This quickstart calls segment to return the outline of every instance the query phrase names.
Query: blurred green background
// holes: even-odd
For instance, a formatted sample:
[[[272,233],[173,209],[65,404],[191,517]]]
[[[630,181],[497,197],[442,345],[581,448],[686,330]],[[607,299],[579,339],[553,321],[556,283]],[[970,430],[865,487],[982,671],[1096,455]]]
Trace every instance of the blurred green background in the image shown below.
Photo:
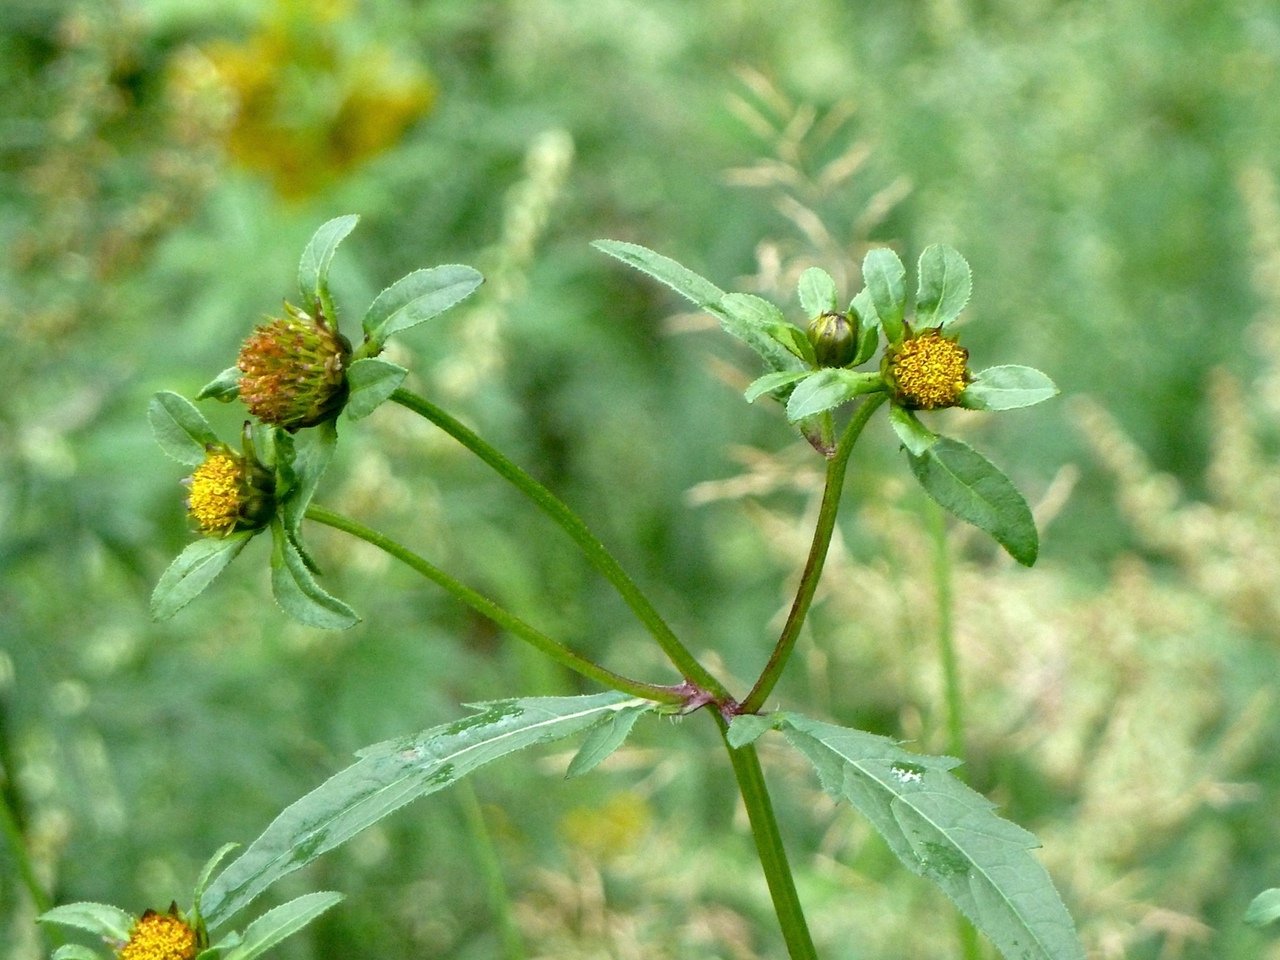
[[[964,335],[976,368],[1017,361],[1046,369],[1065,397],[1027,412],[937,417],[1004,466],[1038,510],[1044,547],[1035,570],[1012,569],[986,542],[953,525],[957,631],[969,705],[969,782],[1044,840],[1043,855],[1096,958],[1280,958],[1278,941],[1240,922],[1253,895],[1280,882],[1280,478],[1280,8],[1273,2],[973,0],[748,3],[743,0],[279,0],[4,1],[0,40],[0,783],[31,856],[58,901],[102,900],[136,911],[185,899],[201,862],[226,840],[249,841],[279,811],[373,741],[440,723],[484,697],[588,692],[384,558],[323,529],[310,533],[332,591],[360,608],[363,624],[337,635],[291,625],[269,599],[264,545],[256,541],[211,590],[168,624],[150,623],[146,600],[158,574],[191,536],[175,465],[151,441],[145,403],[160,388],[191,394],[231,362],[244,335],[290,295],[301,246],[324,219],[361,213],[334,266],[335,296],[351,318],[387,283],[424,264],[470,262],[490,278],[478,296],[395,346],[419,388],[472,424],[579,509],[694,648],[742,690],[763,664],[816,510],[820,464],[771,406],[741,403],[755,362],[664,289],[590,249],[597,236],[643,242],[730,288],[775,297],[799,322],[793,280],[806,265],[824,265],[853,293],[866,246],[891,243],[910,265],[927,243],[951,243],[971,261],[976,283]],[[510,759],[474,779],[475,792],[425,799],[285,882],[274,898],[336,888],[349,898],[277,956],[776,958],[782,949],[731,780],[709,722],[643,723],[627,748],[587,780],[564,783],[562,751]],[[342,429],[340,454],[317,499],[393,534],[559,638],[627,673],[674,680],[622,606],[545,521],[439,433],[393,408]],[[820,604],[776,704],[945,750],[927,512],[880,417],[860,446]],[[958,956],[949,906],[899,867],[862,820],[824,798],[801,762],[776,744],[764,756],[821,956],[859,959]],[[0,855],[0,943],[15,958],[44,951],[10,848]],[[230,440],[241,412],[209,411]],[[492,852],[507,890],[495,896]]]

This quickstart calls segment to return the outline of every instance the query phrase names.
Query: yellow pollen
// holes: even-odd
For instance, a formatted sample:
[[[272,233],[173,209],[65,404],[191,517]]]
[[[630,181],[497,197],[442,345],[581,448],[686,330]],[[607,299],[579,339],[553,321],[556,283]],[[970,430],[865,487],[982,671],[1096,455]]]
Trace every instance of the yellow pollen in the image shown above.
[[[897,349],[892,362],[892,374],[898,393],[909,406],[925,409],[954,406],[970,380],[967,368],[968,351],[952,340],[942,336],[938,330],[930,330],[920,335],[904,340]]]
[[[135,923],[129,939],[118,953],[118,960],[190,960],[195,956],[197,945],[196,933],[193,928],[177,917],[148,911]]]
[[[206,534],[221,534],[230,532],[238,519],[242,501],[241,494],[242,468],[236,459],[226,454],[216,453],[208,456],[192,474],[188,506],[189,512]]]

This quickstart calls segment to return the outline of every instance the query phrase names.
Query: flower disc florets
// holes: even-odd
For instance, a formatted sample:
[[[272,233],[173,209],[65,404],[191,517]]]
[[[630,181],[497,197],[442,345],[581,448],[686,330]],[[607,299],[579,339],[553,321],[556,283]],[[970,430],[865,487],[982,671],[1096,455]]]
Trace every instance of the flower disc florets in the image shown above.
[[[128,940],[117,954],[118,960],[191,960],[197,952],[199,940],[196,930],[182,919],[171,909],[170,913],[162,914],[148,909],[135,923]]]
[[[895,399],[903,406],[915,409],[934,409],[955,406],[971,378],[967,367],[968,351],[951,338],[946,337],[937,329],[928,329],[917,334],[909,333],[903,340],[886,351],[882,372],[893,391]]]
[[[185,482],[189,485],[189,494],[186,502],[189,513],[206,536],[225,536],[237,530],[257,529],[268,523],[275,509],[274,492],[274,475],[253,459],[238,455],[221,445],[209,449],[205,459]]]
[[[293,431],[329,420],[341,409],[347,395],[346,368],[351,355],[351,344],[320,315],[315,318],[286,302],[284,317],[276,318],[257,328],[244,343],[239,354],[237,365],[242,373],[239,386],[240,395],[252,414],[263,422]]]

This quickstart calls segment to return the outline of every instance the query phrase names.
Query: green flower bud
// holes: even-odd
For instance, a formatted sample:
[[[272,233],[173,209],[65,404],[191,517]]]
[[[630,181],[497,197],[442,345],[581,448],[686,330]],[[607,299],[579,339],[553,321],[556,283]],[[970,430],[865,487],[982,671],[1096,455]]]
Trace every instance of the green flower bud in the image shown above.
[[[813,347],[818,364],[823,367],[844,367],[852,363],[857,354],[859,329],[856,321],[847,314],[841,313],[829,312],[820,315],[812,320],[808,327],[808,337]]]

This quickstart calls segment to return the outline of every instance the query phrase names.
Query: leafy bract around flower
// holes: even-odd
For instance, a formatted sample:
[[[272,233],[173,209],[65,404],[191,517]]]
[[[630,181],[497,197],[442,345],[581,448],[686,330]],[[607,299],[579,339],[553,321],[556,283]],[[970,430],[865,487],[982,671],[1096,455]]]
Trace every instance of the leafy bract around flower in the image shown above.
[[[241,454],[223,445],[196,406],[176,393],[162,392],[153,399],[149,414],[157,440],[171,457],[194,468],[186,507],[204,537],[188,546],[161,576],[151,600],[152,615],[160,620],[173,615],[203,591],[258,532],[270,526],[272,534],[272,593],[285,612],[305,625],[345,629],[359,620],[352,609],[317,585],[318,569],[302,542],[301,522],[337,444],[336,419],[344,409],[351,420],[366,416],[398,389],[408,371],[379,357],[388,337],[437,316],[475,291],[484,279],[468,265],[446,265],[412,272],[377,295],[362,317],[363,340],[356,350],[338,328],[337,311],[327,283],[330,267],[340,242],[355,228],[359,217],[349,215],[328,220],[313,234],[298,263],[299,306],[285,302],[283,315],[258,326],[243,343],[236,362],[200,391],[196,399],[242,400],[258,423],[246,426]],[[305,429],[305,440],[293,437]]]
[[[194,890],[191,911],[182,912],[175,901],[164,914],[148,909],[136,918],[120,908],[103,903],[81,902],[54,907],[37,918],[40,923],[56,925],[94,935],[116,960],[195,960],[199,957],[219,957],[223,960],[252,960],[311,922],[342,899],[340,894],[329,892],[308,894],[270,910],[250,923],[242,932],[230,931],[211,944],[208,929],[198,909],[204,889],[216,866],[236,845],[228,844],[219,850],[204,867]],[[53,960],[103,960],[103,952],[76,944],[66,944],[54,952]]]
[[[962,442],[936,434],[918,419],[917,412],[957,406],[977,410],[1003,410],[1032,405],[1056,395],[1058,389],[1046,375],[1028,366],[1002,366],[971,373],[968,352],[948,330],[967,305],[973,288],[969,265],[957,251],[944,245],[929,246],[920,256],[914,304],[908,303],[906,268],[890,248],[872,248],[863,261],[864,288],[842,310],[834,281],[822,270],[810,267],[800,278],[798,296],[807,320],[806,332],[789,322],[778,307],[755,296],[727,292],[670,259],[635,244],[601,239],[596,247],[661,281],[719,319],[725,330],[759,353],[769,369],[745,391],[748,402],[767,395],[784,404],[787,416],[814,447],[828,457],[837,456],[833,411],[862,396],[882,393],[889,401],[889,416],[905,450],[913,473],[931,497],[958,516],[988,532],[1020,563],[1033,564],[1039,543],[1029,508],[1004,474]],[[877,373],[854,370],[874,355],[883,333],[885,345]]]
[[[315,581],[316,568],[301,540],[301,520],[333,452],[337,434],[331,422],[314,431],[305,450],[298,450],[292,435],[278,427],[244,424],[241,453],[233,450],[217,438],[208,422],[190,401],[174,393],[162,392],[153,398],[149,413],[155,437],[168,455],[195,468],[188,480],[187,509],[204,536],[188,546],[163,573],[151,597],[151,613],[157,619],[167,619],[200,594],[262,529],[272,529],[272,589],[282,608],[301,623],[328,628],[345,628],[359,621],[352,609],[326,592]]]

